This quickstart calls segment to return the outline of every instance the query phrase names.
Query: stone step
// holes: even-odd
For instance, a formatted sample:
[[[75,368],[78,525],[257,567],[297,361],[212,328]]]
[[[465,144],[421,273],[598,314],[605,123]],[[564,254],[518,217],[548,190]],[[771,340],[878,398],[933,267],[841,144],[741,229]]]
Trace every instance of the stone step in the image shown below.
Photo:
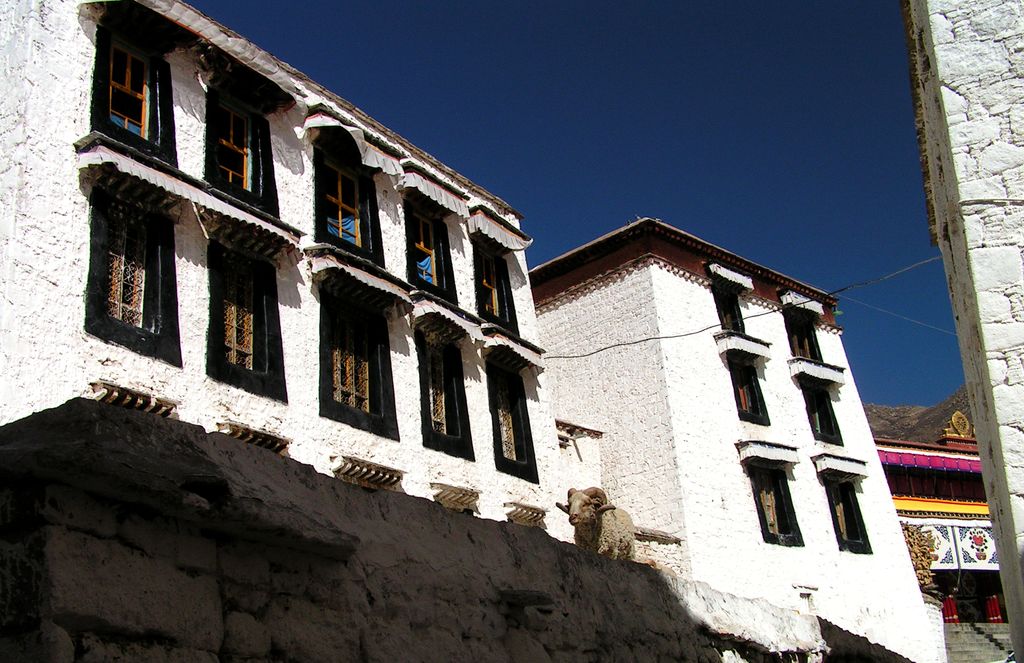
[[[990,624],[945,624],[946,648],[949,663],[987,663],[1004,660],[1011,648],[1009,641],[1009,624]]]

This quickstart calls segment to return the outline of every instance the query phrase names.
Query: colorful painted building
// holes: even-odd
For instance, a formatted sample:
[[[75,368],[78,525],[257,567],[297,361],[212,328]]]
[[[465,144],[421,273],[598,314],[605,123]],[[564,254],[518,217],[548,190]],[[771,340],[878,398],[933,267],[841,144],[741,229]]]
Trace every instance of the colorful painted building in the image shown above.
[[[968,418],[958,410],[952,416],[948,426],[934,443],[876,438],[878,451],[900,520],[932,536],[932,570],[935,590],[943,603],[943,618],[946,623],[975,622],[1005,622],[1005,603],[999,575],[999,557],[993,536],[977,444]]]

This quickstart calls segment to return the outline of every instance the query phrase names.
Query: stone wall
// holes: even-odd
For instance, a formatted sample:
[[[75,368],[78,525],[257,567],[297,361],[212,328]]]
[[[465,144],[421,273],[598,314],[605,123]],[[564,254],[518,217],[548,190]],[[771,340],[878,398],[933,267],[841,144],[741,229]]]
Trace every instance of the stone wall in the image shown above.
[[[1024,548],[1024,267],[1022,263],[1024,216],[1024,3],[1018,0],[903,0],[932,235],[942,253],[953,306],[988,498],[1000,553],[1000,567],[1010,620],[1015,626],[1015,649],[1024,651],[1024,568],[1020,559]]]
[[[622,660],[765,661],[906,661],[859,637],[809,616],[717,592],[702,584],[681,581],[641,564],[611,561],[548,537],[543,531],[451,513],[432,502],[402,494],[367,491],[324,476],[309,467],[189,424],[83,400],[75,400],[0,429],[0,657],[4,661],[407,661],[607,661]]]

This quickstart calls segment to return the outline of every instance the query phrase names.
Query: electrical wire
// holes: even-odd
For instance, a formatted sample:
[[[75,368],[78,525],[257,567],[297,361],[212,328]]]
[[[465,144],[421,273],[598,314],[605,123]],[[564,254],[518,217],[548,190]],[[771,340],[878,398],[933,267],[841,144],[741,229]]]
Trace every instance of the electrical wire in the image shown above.
[[[891,311],[878,307],[856,299],[844,294],[843,299],[851,301],[879,312],[887,314],[918,325],[952,336],[956,336],[955,332],[950,331]]]
[[[655,340],[667,340],[687,337],[704,333],[711,330],[721,328],[721,324],[717,323],[700,329],[676,334],[653,336],[610,344],[585,353],[556,355],[552,354],[544,355],[545,360],[578,359],[587,358],[612,349],[631,346]],[[921,266],[940,260],[942,256],[933,256],[877,278],[852,283],[827,293],[829,297],[850,290],[864,287],[882,282],[903,274]],[[930,327],[930,325],[881,309],[876,309],[884,313],[888,313],[915,323]],[[775,309],[744,317],[747,320],[776,313]],[[871,308],[877,308],[856,300],[844,294],[844,298]],[[793,308],[795,304],[785,304],[781,310]],[[947,333],[951,332],[935,327],[931,328]]]

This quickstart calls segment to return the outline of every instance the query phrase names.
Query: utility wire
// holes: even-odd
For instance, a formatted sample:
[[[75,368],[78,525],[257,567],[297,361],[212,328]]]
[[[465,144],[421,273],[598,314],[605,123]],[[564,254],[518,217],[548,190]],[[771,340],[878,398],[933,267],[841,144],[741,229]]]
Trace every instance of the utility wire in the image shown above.
[[[658,336],[653,336],[610,344],[585,353],[560,355],[544,355],[545,360],[560,359],[578,359],[587,358],[611,349],[636,345],[655,340],[666,340],[686,337],[704,333],[721,327],[720,323],[699,329],[682,333]],[[915,263],[883,276],[843,286],[825,294],[832,296],[842,292],[875,284],[891,279],[924,265],[939,260],[942,256],[935,256]],[[884,313],[889,313],[915,323],[930,327],[930,325],[881,309],[876,309]],[[771,310],[745,317],[746,320],[772,314],[777,311]],[[853,299],[844,294],[845,298],[871,308],[877,308]],[[791,304],[787,304],[782,307],[783,311],[795,306]],[[945,333],[952,333],[947,330],[931,327]]]
[[[941,259],[941,256],[933,256],[933,257],[923,260],[881,277],[848,285],[840,288],[829,293],[831,296],[849,290],[872,285],[890,279],[924,265]]]
[[[867,303],[844,294],[843,299],[851,301],[866,307],[901,319],[912,323],[938,331],[951,336],[957,336],[954,332],[899,314]]]

